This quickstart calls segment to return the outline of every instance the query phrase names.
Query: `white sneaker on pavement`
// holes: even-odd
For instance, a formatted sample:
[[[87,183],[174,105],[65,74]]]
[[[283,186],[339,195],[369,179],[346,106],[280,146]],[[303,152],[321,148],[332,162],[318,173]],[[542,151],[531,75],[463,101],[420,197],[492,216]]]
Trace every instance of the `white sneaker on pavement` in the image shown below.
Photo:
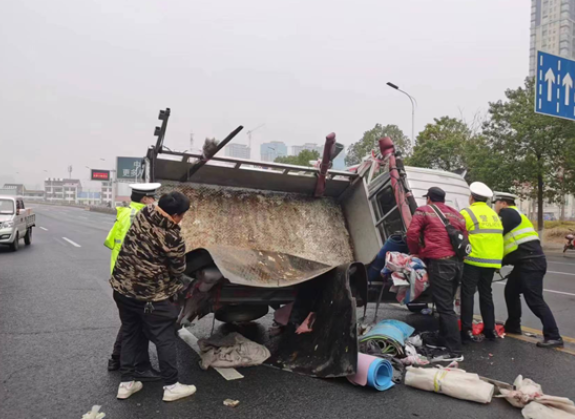
[[[129,382],[122,382],[119,386],[117,395],[117,399],[126,399],[142,389],[143,387],[142,382],[136,381]]]
[[[163,401],[167,401],[166,402],[178,400],[192,395],[196,392],[196,387],[193,385],[187,385],[179,383],[169,386],[164,386]]]

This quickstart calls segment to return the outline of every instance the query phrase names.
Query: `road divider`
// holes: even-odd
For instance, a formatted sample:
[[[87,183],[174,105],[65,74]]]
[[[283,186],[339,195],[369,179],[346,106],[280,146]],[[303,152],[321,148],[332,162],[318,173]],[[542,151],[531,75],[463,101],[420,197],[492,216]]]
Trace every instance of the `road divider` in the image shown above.
[[[75,247],[79,248],[82,247],[82,246],[69,239],[65,237],[62,237],[63,241],[64,240]]]

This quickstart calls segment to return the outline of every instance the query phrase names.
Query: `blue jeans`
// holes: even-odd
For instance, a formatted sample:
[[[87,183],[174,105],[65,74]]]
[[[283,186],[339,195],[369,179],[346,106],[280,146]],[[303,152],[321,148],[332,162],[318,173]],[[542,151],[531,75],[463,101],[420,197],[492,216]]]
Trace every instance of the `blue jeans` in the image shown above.
[[[407,254],[409,253],[408,247],[402,236],[398,235],[391,235],[386,241],[384,245],[379,252],[374,260],[369,267],[368,272],[368,277],[369,283],[380,278],[380,271],[384,268],[386,256],[388,252],[399,252]]]

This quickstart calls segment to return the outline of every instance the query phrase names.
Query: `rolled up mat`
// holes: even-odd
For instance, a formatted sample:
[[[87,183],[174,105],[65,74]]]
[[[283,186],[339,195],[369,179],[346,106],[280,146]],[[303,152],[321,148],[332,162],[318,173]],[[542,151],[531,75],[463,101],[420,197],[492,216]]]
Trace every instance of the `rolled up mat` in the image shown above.
[[[451,397],[487,404],[491,401],[494,391],[494,387],[492,384],[482,381],[477,374],[469,373],[459,369],[442,368],[422,368],[406,367],[405,385],[424,390],[444,394]]]
[[[357,374],[346,377],[352,384],[362,386],[368,386],[380,391],[384,391],[394,386],[392,379],[393,377],[393,365],[387,360],[378,358],[367,354],[359,353],[358,356],[358,363]]]

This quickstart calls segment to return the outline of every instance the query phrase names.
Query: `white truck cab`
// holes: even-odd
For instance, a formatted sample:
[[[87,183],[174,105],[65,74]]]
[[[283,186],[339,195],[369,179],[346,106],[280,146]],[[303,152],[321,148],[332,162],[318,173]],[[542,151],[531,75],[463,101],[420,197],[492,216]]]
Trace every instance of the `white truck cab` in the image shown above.
[[[20,240],[24,239],[26,245],[30,245],[32,240],[32,229],[35,225],[35,214],[33,214],[31,209],[26,209],[22,198],[10,196],[0,196],[0,245],[8,245],[13,252],[19,250]]]

